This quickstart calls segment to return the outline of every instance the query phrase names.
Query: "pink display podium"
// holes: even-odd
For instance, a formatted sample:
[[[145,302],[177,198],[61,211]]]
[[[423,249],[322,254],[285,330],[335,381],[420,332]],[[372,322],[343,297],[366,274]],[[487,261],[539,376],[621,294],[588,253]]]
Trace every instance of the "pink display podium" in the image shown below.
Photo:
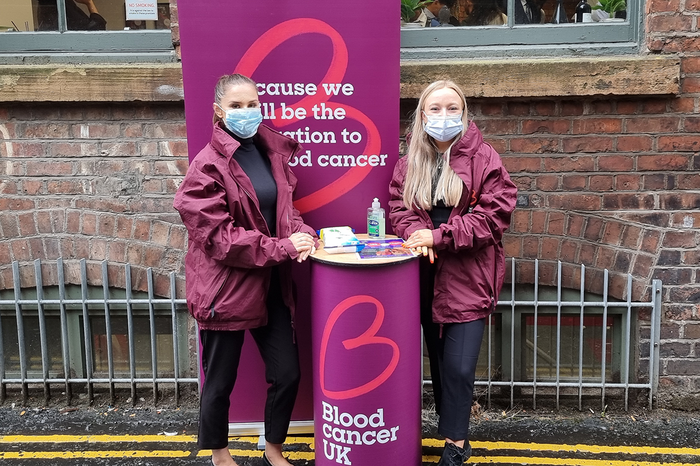
[[[389,464],[416,466],[421,465],[421,338],[419,308],[419,266],[417,258],[360,259],[354,254],[329,254],[320,249],[312,256],[311,271],[312,355],[313,362],[315,458],[316,466],[344,465],[369,466]]]

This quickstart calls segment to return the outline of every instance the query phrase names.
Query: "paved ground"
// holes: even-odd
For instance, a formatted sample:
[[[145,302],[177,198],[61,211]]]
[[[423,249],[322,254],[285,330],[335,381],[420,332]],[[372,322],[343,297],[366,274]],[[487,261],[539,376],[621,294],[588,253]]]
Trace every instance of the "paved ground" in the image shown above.
[[[468,464],[606,466],[700,465],[700,414],[638,409],[627,412],[597,412],[590,408],[582,412],[574,410],[549,411],[543,408],[534,413],[524,409],[508,410],[475,410],[472,432],[473,457]],[[4,465],[211,465],[208,452],[196,450],[196,408],[191,406],[179,408],[152,408],[141,402],[139,406],[88,406],[36,408],[22,408],[7,401],[0,409],[0,458]],[[256,437],[231,438],[230,448],[240,466],[260,466],[261,462]],[[432,465],[437,462],[442,444],[435,431],[434,418],[428,410],[424,416],[423,465]],[[314,465],[314,441],[310,435],[289,438],[288,455],[295,466]]]

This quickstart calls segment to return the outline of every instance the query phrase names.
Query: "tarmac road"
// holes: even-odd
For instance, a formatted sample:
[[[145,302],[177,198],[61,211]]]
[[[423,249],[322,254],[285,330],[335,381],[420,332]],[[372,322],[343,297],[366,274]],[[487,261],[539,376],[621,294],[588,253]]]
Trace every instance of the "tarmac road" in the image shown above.
[[[664,411],[606,414],[592,412],[542,413],[485,411],[475,416],[471,432],[473,455],[468,464],[485,465],[630,466],[700,466],[700,415]],[[83,407],[69,408],[24,408],[5,406],[0,408],[0,458],[4,465],[211,465],[209,452],[196,450],[196,424],[197,414],[196,409]],[[261,466],[261,452],[257,449],[258,437],[231,438],[230,449],[240,466]],[[314,442],[311,436],[289,437],[287,455],[295,466],[314,465]],[[423,465],[434,465],[439,460],[442,444],[429,421],[424,427],[423,450]]]

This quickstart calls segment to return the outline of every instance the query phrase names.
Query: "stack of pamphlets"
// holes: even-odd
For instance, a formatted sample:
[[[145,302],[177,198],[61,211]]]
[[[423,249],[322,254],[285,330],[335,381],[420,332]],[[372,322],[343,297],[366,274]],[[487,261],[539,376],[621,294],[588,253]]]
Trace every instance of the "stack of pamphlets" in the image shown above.
[[[335,227],[324,228],[320,230],[319,235],[324,244],[324,249],[328,254],[347,253],[354,253],[360,251],[364,246],[356,236],[351,228],[347,226]]]
[[[411,257],[415,255],[415,253],[409,249],[403,247],[403,240],[400,238],[394,238],[390,239],[376,239],[360,240],[364,247],[358,252],[358,256],[362,259],[382,258],[403,257]]]

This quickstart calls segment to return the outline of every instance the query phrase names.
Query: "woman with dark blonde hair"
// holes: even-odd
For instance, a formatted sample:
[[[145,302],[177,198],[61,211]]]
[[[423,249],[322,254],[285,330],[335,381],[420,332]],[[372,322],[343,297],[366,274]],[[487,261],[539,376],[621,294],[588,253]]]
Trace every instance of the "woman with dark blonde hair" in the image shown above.
[[[439,418],[438,432],[445,437],[445,446],[439,466],[459,466],[471,456],[468,438],[476,366],[487,317],[494,311],[505,275],[505,261],[501,239],[508,226],[515,206],[517,191],[502,163],[499,155],[483,138],[475,123],[468,120],[466,100],[462,90],[452,81],[444,80],[429,84],[420,97],[409,136],[408,153],[397,162],[390,186],[389,218],[396,234],[403,238],[406,246],[418,251],[424,256],[421,262],[421,320],[428,349],[436,408]]]
[[[200,449],[212,449],[212,463],[216,466],[236,466],[228,448],[228,419],[231,395],[236,379],[246,329],[253,336],[265,365],[265,377],[269,385],[264,413],[265,441],[264,466],[291,466],[281,454],[297,393],[300,375],[293,321],[295,306],[292,290],[291,260],[304,261],[316,246],[314,229],[305,224],[291,201],[297,181],[288,164],[289,159],[302,150],[297,142],[262,124],[262,116],[255,82],[242,74],[223,75],[216,84],[213,106],[214,122],[211,141],[194,159],[175,197],[174,205],[188,231],[188,248],[185,267],[188,311],[198,322],[202,347],[203,388],[201,396],[198,444]]]

